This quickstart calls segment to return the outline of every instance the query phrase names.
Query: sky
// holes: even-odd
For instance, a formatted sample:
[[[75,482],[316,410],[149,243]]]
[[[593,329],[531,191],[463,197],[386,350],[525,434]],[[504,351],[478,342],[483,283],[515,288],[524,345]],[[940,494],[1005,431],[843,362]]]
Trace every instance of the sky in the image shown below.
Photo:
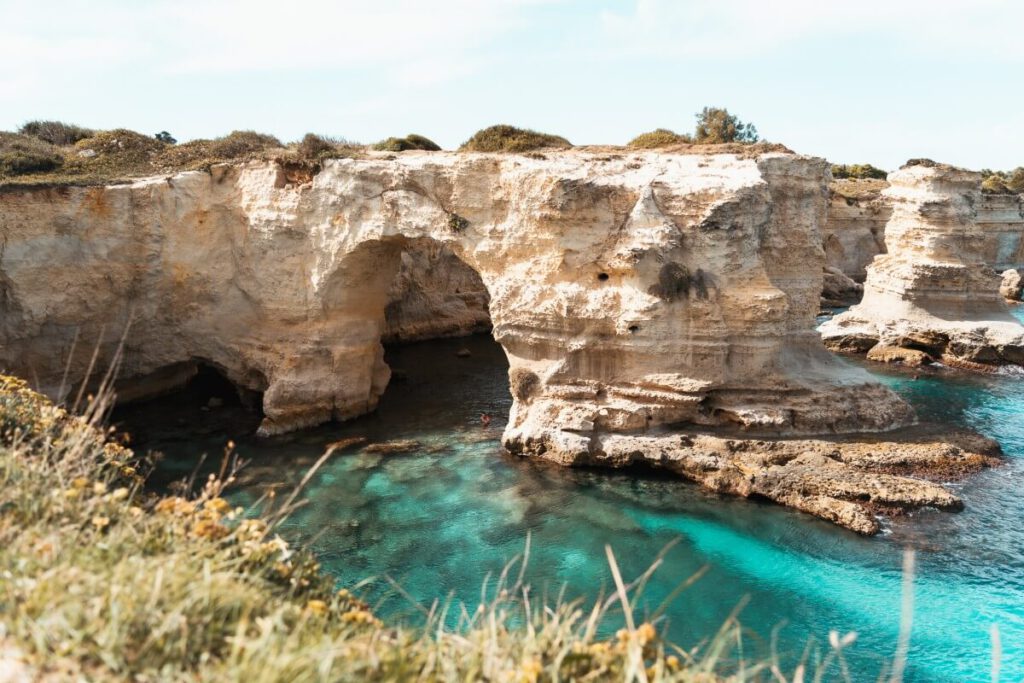
[[[148,133],[168,130],[181,141],[248,128],[271,133],[288,142],[310,131],[365,143],[416,131],[451,149],[485,126],[506,123],[562,135],[576,144],[623,144],[639,133],[659,127],[692,132],[695,113],[705,105],[720,106],[756,125],[763,138],[840,163],[871,163],[889,170],[916,156],[973,168],[1011,169],[1024,163],[1024,2],[1013,0],[543,0],[0,0],[0,130],[11,130],[31,119],[57,119],[95,128],[125,127]]]

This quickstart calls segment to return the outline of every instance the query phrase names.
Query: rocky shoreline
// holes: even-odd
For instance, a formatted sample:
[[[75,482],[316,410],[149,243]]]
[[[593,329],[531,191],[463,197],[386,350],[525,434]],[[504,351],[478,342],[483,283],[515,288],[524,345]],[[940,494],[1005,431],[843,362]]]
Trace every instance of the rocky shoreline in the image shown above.
[[[0,265],[0,365],[26,376],[57,400],[117,359],[122,389],[136,398],[167,389],[181,367],[211,366],[262,408],[261,433],[270,435],[372,412],[390,380],[381,341],[455,335],[490,325],[508,357],[513,404],[502,442],[509,451],[563,464],[617,466],[641,462],[673,472],[719,492],[768,498],[868,534],[879,530],[877,511],[922,507],[957,509],[961,504],[947,489],[914,476],[972,471],[989,464],[989,454],[951,446],[948,439],[879,441],[872,435],[913,425],[913,409],[891,391],[827,352],[814,328],[826,262],[821,240],[828,209],[828,168],[824,160],[789,153],[713,154],[562,151],[530,156],[463,153],[417,153],[328,161],[316,175],[298,177],[270,161],[227,166],[117,186],[12,189],[0,194],[0,222],[5,246]]]
[[[1003,364],[1024,365],[1024,327],[1011,316],[1000,290],[1000,279],[985,261],[986,235],[977,221],[981,192],[981,175],[942,164],[924,161],[907,165],[889,175],[889,185],[881,194],[891,202],[893,212],[885,227],[886,254],[876,256],[868,268],[863,300],[850,310],[826,322],[819,328],[826,345],[837,352],[867,353],[870,359],[916,365],[939,361],[955,367],[982,371]]]

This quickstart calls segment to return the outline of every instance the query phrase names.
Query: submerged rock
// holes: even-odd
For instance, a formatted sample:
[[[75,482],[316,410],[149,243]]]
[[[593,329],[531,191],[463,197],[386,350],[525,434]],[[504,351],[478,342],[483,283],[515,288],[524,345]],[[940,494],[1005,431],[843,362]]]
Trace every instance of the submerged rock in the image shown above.
[[[809,439],[779,440],[731,438],[707,434],[644,436],[608,435],[597,438],[593,449],[563,464],[623,467],[642,463],[673,472],[715,491],[749,497],[762,497],[806,512],[866,535],[877,533],[881,527],[880,516],[928,506],[953,511],[963,508],[963,502],[946,488],[921,477],[931,475],[947,479],[966,475],[997,464],[998,445],[967,435],[960,446],[932,439],[906,436],[903,441],[881,440],[868,442]]]
[[[384,442],[374,443],[367,446],[362,450],[366,453],[387,454],[401,454],[415,452],[423,449],[422,445],[419,441],[413,440],[396,440]]]
[[[986,238],[975,221],[981,196],[979,174],[932,162],[920,162],[907,165],[889,175],[889,187],[882,192],[893,202],[893,213],[885,229],[887,253],[876,257],[869,268],[862,303],[824,323],[819,329],[827,346],[838,351],[863,351],[877,343],[892,357],[894,347],[924,353],[951,365],[973,369],[987,369],[1000,364],[1024,364],[1024,327],[1012,317],[999,290],[999,279],[983,259]],[[918,354],[904,354],[905,360]]]

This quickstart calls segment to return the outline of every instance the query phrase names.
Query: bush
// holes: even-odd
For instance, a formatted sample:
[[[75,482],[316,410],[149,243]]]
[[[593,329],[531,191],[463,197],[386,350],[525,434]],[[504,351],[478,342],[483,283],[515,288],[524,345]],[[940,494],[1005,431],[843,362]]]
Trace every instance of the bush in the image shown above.
[[[981,173],[984,179],[982,183],[982,191],[986,193],[997,194],[1015,194],[1024,193],[1024,167],[1018,167],[1013,172],[998,171],[994,171],[987,169],[983,169]]]
[[[234,131],[226,136],[213,139],[197,139],[168,148],[162,156],[162,163],[166,166],[174,168],[205,168],[214,163],[226,161],[244,160],[254,158],[269,150],[283,147],[281,141],[274,136],[253,131]]]
[[[837,179],[887,179],[887,172],[870,164],[857,164],[847,165],[832,165],[831,170],[833,177]]]
[[[476,133],[467,141],[460,146],[460,151],[490,152],[510,152],[514,153],[546,148],[567,148],[572,147],[571,143],[562,137],[526,129],[521,129],[508,125],[496,125],[481,130]]]
[[[0,132],[0,176],[11,176],[50,171],[59,167],[63,162],[63,157],[58,148],[51,144],[35,137],[13,133]]]
[[[697,143],[714,144],[735,142],[744,143],[753,143],[759,140],[758,133],[754,125],[740,121],[737,117],[729,113],[727,109],[714,107],[705,107],[696,115],[697,121],[694,138]]]
[[[25,123],[19,130],[21,134],[37,138],[53,145],[62,146],[72,145],[81,140],[94,135],[95,131],[79,126],[58,121],[43,121],[37,120]]]
[[[687,135],[681,135],[667,129],[660,128],[653,131],[641,134],[630,141],[627,146],[631,148],[644,149],[649,149],[684,143],[692,143],[692,138]]]
[[[410,134],[403,138],[390,137],[373,145],[373,149],[381,151],[399,152],[409,150],[440,151],[441,147],[427,137],[416,134]]]
[[[69,173],[88,175],[103,179],[121,179],[132,176],[148,174],[156,172],[156,164],[160,155],[166,149],[167,144],[147,135],[126,129],[116,129],[108,131],[101,131],[90,137],[79,141],[75,146],[76,154],[69,162],[66,169]]]
[[[307,160],[318,160],[334,151],[337,143],[335,140],[308,132],[297,145],[296,150],[300,157]]]
[[[177,140],[170,133],[166,131],[162,131],[154,135],[154,138],[162,142],[169,144],[176,144]]]

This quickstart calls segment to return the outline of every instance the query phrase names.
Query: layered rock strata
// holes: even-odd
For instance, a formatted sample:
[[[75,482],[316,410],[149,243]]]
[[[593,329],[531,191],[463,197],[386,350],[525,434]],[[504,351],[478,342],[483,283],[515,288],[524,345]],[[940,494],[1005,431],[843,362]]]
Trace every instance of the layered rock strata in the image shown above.
[[[866,277],[867,269],[875,256],[886,252],[884,229],[892,213],[891,197],[881,192],[889,184],[879,180],[843,180],[833,182],[830,186],[828,217],[823,230],[823,243],[828,267],[837,269],[856,282],[863,283]],[[975,220],[980,232],[979,254],[982,261],[998,271],[1024,268],[1024,195],[1008,194],[980,194]]]
[[[977,223],[977,208],[981,200],[979,174],[930,162],[906,166],[889,175],[889,187],[882,192],[893,205],[893,213],[885,229],[887,254],[876,256],[868,270],[863,302],[824,324],[820,330],[827,346],[833,350],[864,353],[875,349],[874,356],[899,356],[886,350],[898,348],[925,354],[923,360],[941,360],[949,364],[980,369],[1006,363],[1024,364],[1024,328],[1012,317],[999,290],[999,276],[984,262],[987,237]]]
[[[825,351],[813,326],[822,283],[826,164],[823,160],[775,152],[758,156],[576,152],[531,157],[476,154],[410,154],[330,161],[312,178],[269,163],[212,169],[109,187],[6,190],[0,193],[0,366],[22,374],[58,400],[121,353],[120,376],[136,397],[162,390],[200,363],[217,368],[242,390],[262,394],[263,434],[272,434],[373,411],[389,380],[380,340],[388,333],[387,310],[406,307],[402,271],[415,274],[421,265],[402,256],[428,247],[446,251],[473,270],[486,290],[493,333],[508,355],[513,404],[502,442],[511,451],[566,463],[677,460],[671,468],[710,487],[745,495],[763,495],[867,532],[870,525],[834,511],[827,499],[860,506],[956,505],[925,483],[905,476],[882,491],[869,463],[850,470],[840,451],[812,449],[826,460],[764,460],[760,446],[736,447],[750,439],[883,431],[913,422],[912,410],[894,394]],[[715,460],[711,447],[665,456],[680,429],[720,431],[729,456]],[[483,295],[447,294],[482,312]]]

